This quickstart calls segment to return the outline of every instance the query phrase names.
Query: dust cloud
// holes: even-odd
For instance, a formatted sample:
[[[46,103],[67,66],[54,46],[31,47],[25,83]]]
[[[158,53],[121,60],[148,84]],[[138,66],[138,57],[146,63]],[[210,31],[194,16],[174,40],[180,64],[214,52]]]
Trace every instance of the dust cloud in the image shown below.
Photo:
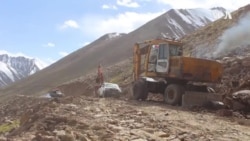
[[[218,45],[215,49],[214,53],[212,55],[214,58],[223,56],[232,51],[236,49],[241,49],[247,47],[249,44],[250,46],[250,13],[248,13],[242,18],[240,20],[236,25],[226,30],[223,34],[220,39],[220,43]]]

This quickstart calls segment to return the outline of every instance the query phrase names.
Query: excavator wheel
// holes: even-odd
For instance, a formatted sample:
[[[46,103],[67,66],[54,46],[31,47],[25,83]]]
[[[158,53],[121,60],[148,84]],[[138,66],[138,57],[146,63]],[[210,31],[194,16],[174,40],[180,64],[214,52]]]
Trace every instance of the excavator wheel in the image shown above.
[[[138,79],[140,80],[135,81],[133,85],[133,98],[136,100],[141,100],[139,99],[143,100],[146,100],[148,96],[148,91],[146,81],[142,79]]]
[[[164,99],[165,103],[172,105],[176,105],[181,104],[182,96],[184,92],[184,88],[182,86],[175,84],[170,84],[170,86],[169,84],[165,90],[164,95]]]

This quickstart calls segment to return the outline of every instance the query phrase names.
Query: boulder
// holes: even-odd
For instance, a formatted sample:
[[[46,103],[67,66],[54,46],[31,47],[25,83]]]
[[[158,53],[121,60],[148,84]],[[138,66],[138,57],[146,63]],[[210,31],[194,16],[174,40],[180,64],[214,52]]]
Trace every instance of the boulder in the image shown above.
[[[240,90],[242,91],[238,91],[232,94],[233,99],[239,102],[240,102],[245,105],[250,105],[250,90]]]
[[[246,60],[242,61],[242,66],[246,67],[250,67],[250,60]]]
[[[247,108],[246,105],[243,104],[239,102],[234,100],[233,102],[232,100],[232,109],[238,111],[239,110],[243,110]]]
[[[227,70],[229,73],[235,74],[240,72],[242,68],[241,69],[240,65],[235,65],[231,67]]]
[[[36,134],[36,136],[31,140],[34,141],[58,141],[58,139],[57,138],[53,136],[49,136],[40,134]]]
[[[248,56],[243,58],[244,61],[250,61],[250,53]]]
[[[64,134],[66,135],[62,135],[58,136],[61,141],[75,141],[75,137],[71,134]]]
[[[0,141],[7,141],[7,138],[5,137],[0,136]]]
[[[217,111],[217,114],[220,116],[228,117],[233,116],[233,112],[231,110],[225,109],[221,109]]]

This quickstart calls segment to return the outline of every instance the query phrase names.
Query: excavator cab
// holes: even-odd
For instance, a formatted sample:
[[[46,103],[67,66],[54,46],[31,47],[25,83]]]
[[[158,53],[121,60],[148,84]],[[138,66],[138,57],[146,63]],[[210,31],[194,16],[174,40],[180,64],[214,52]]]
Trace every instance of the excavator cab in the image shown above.
[[[182,47],[179,45],[172,44],[166,43],[161,43],[159,44],[153,44],[149,50],[150,50],[149,54],[148,65],[148,71],[160,73],[168,73],[169,69],[169,61],[171,56],[182,56]]]
[[[170,58],[173,56],[182,56],[182,43],[179,41],[172,40],[168,39],[154,39],[156,40],[151,40],[140,43],[136,43],[134,47],[134,79],[136,80],[142,75],[150,77],[156,77],[160,74],[165,75],[169,73],[170,69]]]

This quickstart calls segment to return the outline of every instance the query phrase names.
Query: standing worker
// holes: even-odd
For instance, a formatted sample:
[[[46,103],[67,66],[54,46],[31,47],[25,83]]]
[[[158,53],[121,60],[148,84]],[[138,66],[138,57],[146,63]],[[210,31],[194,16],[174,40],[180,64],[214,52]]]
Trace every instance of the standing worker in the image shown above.
[[[95,93],[96,95],[98,90],[104,83],[103,72],[102,71],[101,64],[98,65],[98,70],[97,74],[96,83],[95,89]]]

